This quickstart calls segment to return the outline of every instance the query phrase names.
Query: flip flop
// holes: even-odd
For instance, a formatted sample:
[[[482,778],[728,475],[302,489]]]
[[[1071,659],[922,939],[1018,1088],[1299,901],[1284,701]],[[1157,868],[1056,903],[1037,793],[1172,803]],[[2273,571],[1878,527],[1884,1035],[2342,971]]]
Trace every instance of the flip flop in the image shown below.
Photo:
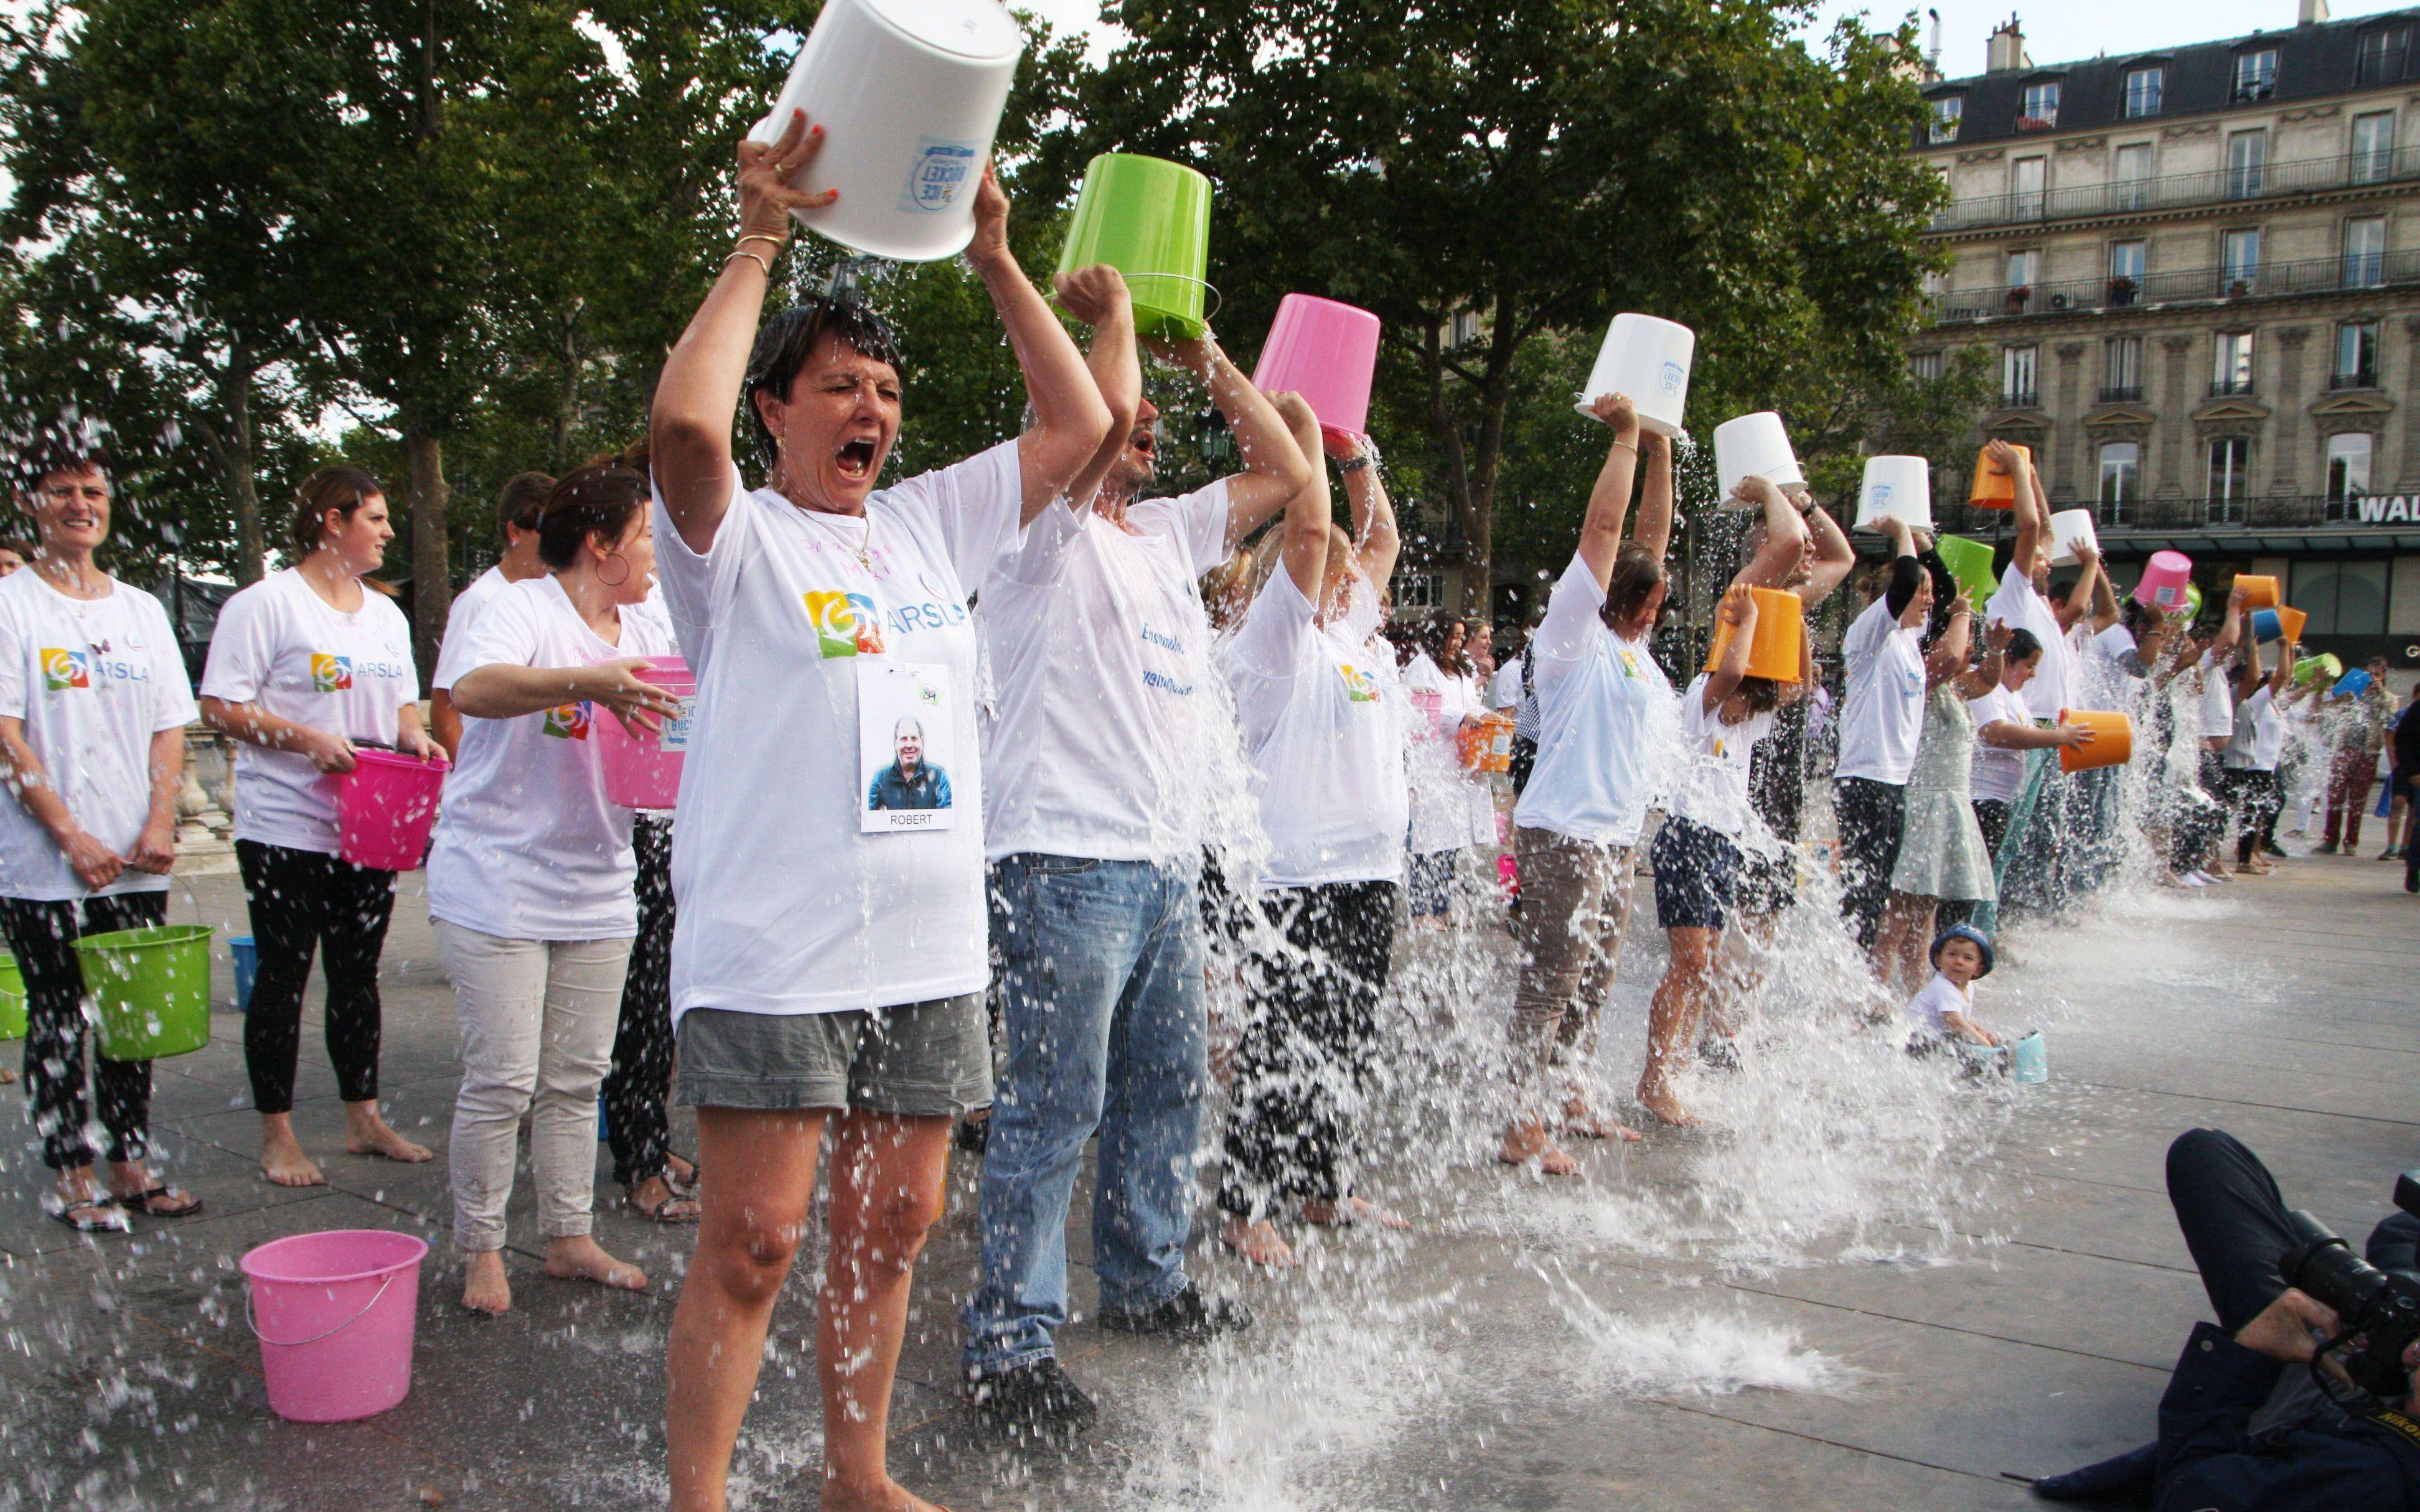
[[[180,1218],[194,1215],[201,1211],[204,1204],[201,1199],[163,1182],[147,1188],[140,1194],[120,1196],[113,1194],[112,1200],[122,1208],[131,1207],[144,1216],[163,1219]],[[157,1209],[153,1205],[155,1199],[167,1196],[183,1196],[192,1198],[189,1206],[165,1210]]]
[[[652,1206],[641,1203],[627,1187],[623,1198],[623,1205],[635,1213],[653,1222],[669,1226],[697,1224],[703,1214],[697,1208],[697,1199],[687,1191],[673,1184],[667,1177],[665,1196]],[[675,1204],[690,1203],[691,1211],[676,1213],[669,1211]]]
[[[132,1223],[125,1210],[114,1196],[105,1194],[93,1198],[71,1200],[63,1199],[66,1205],[51,1214],[54,1220],[79,1233],[87,1235],[107,1232],[124,1233],[132,1231]],[[87,1210],[87,1216],[73,1216],[80,1210]]]

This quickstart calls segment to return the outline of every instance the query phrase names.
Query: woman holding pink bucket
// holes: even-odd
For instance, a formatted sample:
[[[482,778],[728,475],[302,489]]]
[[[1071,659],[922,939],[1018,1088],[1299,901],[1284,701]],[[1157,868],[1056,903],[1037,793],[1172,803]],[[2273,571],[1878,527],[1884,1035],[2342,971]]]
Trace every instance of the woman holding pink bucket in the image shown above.
[[[192,718],[193,700],[167,615],[156,599],[98,568],[93,553],[108,540],[112,486],[101,457],[87,448],[40,441],[17,457],[18,506],[37,522],[41,544],[25,569],[0,582],[0,926],[22,971],[25,999],[24,1072],[45,1164],[55,1175],[52,1215],[78,1232],[125,1231],[130,1213],[176,1218],[200,1211],[201,1199],[155,1177],[146,1159],[151,1062],[110,1059],[94,1044],[92,1106],[86,1105],[85,984],[74,944],[82,935],[163,923],[174,845],[175,796],[183,769],[183,726]],[[87,1131],[95,1116],[107,1134],[108,1185],[97,1181]]]
[[[547,1275],[643,1290],[646,1275],[604,1251],[592,1237],[597,1101],[615,1033],[637,915],[631,810],[611,802],[594,733],[605,717],[649,729],[678,705],[643,675],[651,658],[673,651],[664,621],[637,611],[652,584],[655,552],[644,457],[596,462],[564,476],[550,492],[537,522],[543,576],[506,586],[489,602],[443,673],[465,721],[463,746],[428,863],[428,898],[442,959],[456,994],[463,1068],[450,1147],[457,1243],[466,1257],[465,1307],[495,1315],[510,1309],[511,1294],[503,1257],[521,1115],[531,1114],[531,1157]]]
[[[385,497],[376,480],[361,469],[337,464],[316,471],[299,488],[290,543],[296,564],[236,593],[221,609],[200,690],[201,717],[240,743],[235,772],[235,839],[259,963],[244,1032],[247,1068],[262,1127],[261,1167],[270,1181],[287,1186],[321,1185],[325,1178],[294,1134],[291,1119],[303,995],[315,949],[322,952],[326,979],[325,1038],[346,1109],[348,1153],[414,1163],[429,1160],[431,1151],[394,1132],[379,1113],[377,1075],[381,1025],[377,972],[393,904],[396,871],[346,859],[339,814],[344,784],[365,748],[387,746],[411,758],[442,758],[422,726],[410,626],[382,586],[369,581],[393,536]]]

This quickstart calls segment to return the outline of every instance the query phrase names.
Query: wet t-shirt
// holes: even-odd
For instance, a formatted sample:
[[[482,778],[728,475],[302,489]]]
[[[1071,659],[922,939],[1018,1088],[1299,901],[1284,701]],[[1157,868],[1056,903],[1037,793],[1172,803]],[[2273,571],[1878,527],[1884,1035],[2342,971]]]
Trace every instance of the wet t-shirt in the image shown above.
[[[1633,640],[1617,636],[1600,617],[1606,593],[1584,560],[1576,554],[1550,595],[1548,610],[1533,641],[1534,681],[1540,710],[1539,750],[1530,779],[1515,810],[1515,824],[1589,841],[1622,846],[1636,844],[1647,813],[1664,795],[1679,755],[1678,701],[1644,639]]]

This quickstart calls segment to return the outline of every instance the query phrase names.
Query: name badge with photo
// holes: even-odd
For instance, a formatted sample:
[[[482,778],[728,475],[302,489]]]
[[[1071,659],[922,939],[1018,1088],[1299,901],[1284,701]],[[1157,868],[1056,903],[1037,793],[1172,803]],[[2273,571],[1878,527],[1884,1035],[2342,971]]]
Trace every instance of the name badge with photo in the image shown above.
[[[857,670],[861,752],[861,833],[877,834],[946,830],[954,827],[955,816],[950,773],[959,754],[954,748],[955,715],[950,668],[941,665],[884,663],[861,663]]]

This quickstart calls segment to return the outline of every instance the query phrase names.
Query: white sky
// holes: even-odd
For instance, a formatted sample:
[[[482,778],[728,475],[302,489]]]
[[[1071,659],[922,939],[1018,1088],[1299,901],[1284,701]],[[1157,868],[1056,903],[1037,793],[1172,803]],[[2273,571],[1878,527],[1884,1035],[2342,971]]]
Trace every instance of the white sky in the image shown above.
[[[1864,13],[1874,26],[1893,24],[1913,9],[1927,27],[1926,9],[1938,8],[1943,22],[1943,70],[1953,78],[1983,70],[1986,39],[2013,10],[2020,19],[2031,58],[2041,64],[2080,61],[2102,53],[2123,54],[2292,27],[2298,16],[2298,0],[1936,0],[1912,5],[1896,0],[1819,0],[1816,22],[1806,34],[1819,38],[1839,15]],[[1062,31],[1094,26],[1100,8],[1096,0],[1009,0],[1014,7],[1034,10]],[[2334,19],[2347,19],[2400,8],[2394,0],[2340,0],[2332,7]]]

